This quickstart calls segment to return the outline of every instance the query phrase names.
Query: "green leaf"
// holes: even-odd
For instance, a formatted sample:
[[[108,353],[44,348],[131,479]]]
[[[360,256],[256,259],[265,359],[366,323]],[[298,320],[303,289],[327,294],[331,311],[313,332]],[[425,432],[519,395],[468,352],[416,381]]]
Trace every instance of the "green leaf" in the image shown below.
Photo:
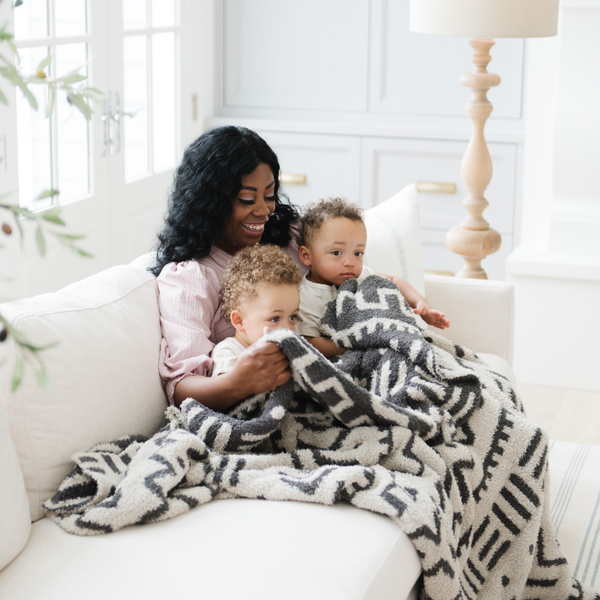
[[[38,227],[36,233],[36,240],[39,252],[42,257],[45,256],[46,248],[44,237],[43,233],[40,227]]]
[[[26,83],[21,79],[21,82],[16,84],[22,91],[24,95],[28,101],[32,109],[37,111],[39,107],[36,99],[28,88]]]
[[[55,93],[53,85],[48,85],[48,97],[45,112],[45,118],[49,118],[52,114],[55,98]]]
[[[23,0],[15,0],[14,8],[15,6],[15,8],[21,6],[23,4]]]
[[[15,216],[15,223],[18,229],[20,237],[21,243],[23,242],[24,234],[23,228],[18,217],[19,216]]]
[[[53,347],[57,345],[57,341],[43,346],[37,346],[34,344],[21,332],[8,323],[5,319],[1,319],[7,329],[8,333],[21,348],[26,348],[33,354]]]
[[[41,352],[56,346],[57,344],[56,342],[42,346],[37,346],[27,341],[20,341],[19,344],[21,346],[28,349],[32,354],[37,354],[35,353]]]
[[[49,385],[50,380],[49,379],[46,373],[43,368],[39,367],[41,368],[35,372],[36,379],[39,387],[42,388],[47,388]]]
[[[20,88],[27,99],[30,105],[34,110],[38,109],[37,101],[27,86],[26,82],[14,66],[12,66],[1,69],[1,71],[5,78],[9,80],[14,85]]]
[[[41,388],[45,388],[48,386],[49,380],[45,372],[41,369],[38,370],[34,372],[39,387]]]
[[[79,70],[80,71],[86,68],[91,59],[87,59],[83,64],[67,73],[64,77],[68,77],[72,75],[79,74]]]
[[[8,66],[0,68],[0,71],[4,77],[10,81],[14,85],[18,85],[25,83],[23,79],[14,66],[5,59],[4,61]]]
[[[84,250],[79,248],[73,247],[73,250],[80,256],[86,258],[94,258],[94,255]]]
[[[3,105],[8,105],[8,101],[4,93],[0,89],[0,103],[5,104]]]
[[[15,217],[21,216],[27,219],[34,219],[36,218],[35,214],[24,208],[14,205],[13,204],[10,208],[11,211]]]
[[[61,81],[66,84],[70,84],[77,83],[83,81],[87,79],[87,76],[76,73],[71,75],[66,76],[56,79],[59,81]]]
[[[60,233],[56,233],[56,236],[62,239],[72,241],[77,241],[82,240],[86,238],[86,235],[80,234],[72,234]]]
[[[17,56],[17,48],[13,41],[13,36],[9,36],[11,37],[5,41],[15,56],[16,54]]]
[[[24,371],[24,361],[22,357],[18,355],[16,362],[13,372],[12,376],[11,387],[11,391],[14,392],[19,386],[22,380],[23,375]]]
[[[36,199],[36,200],[40,200],[49,197],[53,197],[59,194],[59,191],[55,189],[51,188],[49,189],[44,191],[40,193]]]
[[[51,54],[48,54],[39,64],[37,68],[38,72],[40,70],[44,71],[42,70],[50,63],[52,58]]]
[[[60,217],[60,209],[56,208],[57,209],[52,209],[48,211],[41,212],[39,216],[43,219],[47,221],[61,226],[65,226],[66,224]]]
[[[107,95],[104,93],[94,88],[84,87],[86,88],[80,88],[77,90],[78,94],[87,98],[93,102],[98,104],[102,104],[102,102],[106,99]]]
[[[73,92],[68,92],[67,96],[73,105],[77,107],[86,119],[87,120],[91,120],[92,112],[89,106],[84,99],[79,95]]]

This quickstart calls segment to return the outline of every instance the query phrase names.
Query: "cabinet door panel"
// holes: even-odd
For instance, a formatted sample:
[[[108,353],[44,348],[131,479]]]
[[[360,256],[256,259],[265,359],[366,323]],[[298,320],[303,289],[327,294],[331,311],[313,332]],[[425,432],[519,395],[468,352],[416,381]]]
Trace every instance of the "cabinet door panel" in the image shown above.
[[[450,251],[445,244],[445,238],[446,232],[442,230],[422,229],[423,266],[426,271],[436,271],[456,273],[463,265],[464,261],[460,256]],[[482,266],[490,279],[499,280],[505,280],[505,267],[506,259],[513,249],[513,235],[503,235],[501,248],[496,253],[485,258],[482,262]]]
[[[464,116],[464,107],[471,95],[471,91],[459,83],[460,74],[475,70],[470,58],[472,51],[467,38],[409,33],[409,0],[373,0],[371,7],[371,50],[369,103],[371,112]],[[498,39],[491,52],[492,58],[488,71],[501,75],[502,85],[490,90],[488,97],[494,106],[493,117],[520,118],[521,111],[524,41],[520,39]]]
[[[406,185],[414,182],[425,181],[456,183],[457,194],[419,194],[421,226],[445,230],[458,224],[467,214],[461,202],[468,195],[460,176],[460,166],[467,142],[413,140],[384,138],[364,138],[362,146],[362,166],[363,170],[361,199],[364,206],[370,206],[384,201]],[[493,161],[494,174],[485,195],[490,204],[483,214],[486,220],[501,233],[513,233],[516,151],[515,144],[489,143],[488,147]]]
[[[300,2],[283,2],[279,0],[225,0],[223,14],[224,106],[297,109],[342,110],[366,111],[367,105],[368,32],[369,6],[364,0],[304,0]]]
[[[360,138],[351,136],[345,136],[283,133],[279,132],[258,131],[277,154],[282,172],[306,176],[306,185],[283,185],[282,189],[289,197],[292,203],[300,206],[310,202],[315,202],[322,198],[334,196],[344,197],[353,202],[359,202],[360,144]]]

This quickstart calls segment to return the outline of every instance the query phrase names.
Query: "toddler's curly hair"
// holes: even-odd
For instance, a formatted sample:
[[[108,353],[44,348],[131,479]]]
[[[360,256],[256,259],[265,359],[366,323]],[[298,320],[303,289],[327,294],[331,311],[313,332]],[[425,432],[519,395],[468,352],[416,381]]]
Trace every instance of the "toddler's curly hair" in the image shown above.
[[[327,199],[321,199],[317,203],[309,204],[307,209],[302,216],[299,231],[299,245],[309,248],[313,242],[318,231],[325,221],[335,218],[346,218],[355,221],[363,221],[363,209],[357,205],[349,203],[344,198],[331,198]]]
[[[222,291],[222,309],[225,319],[230,320],[232,311],[237,310],[246,302],[251,301],[259,295],[261,284],[282,285],[299,285],[302,279],[298,265],[294,263],[291,257],[279,247],[271,244],[263,245],[257,244],[240,250],[228,264],[221,279]]]

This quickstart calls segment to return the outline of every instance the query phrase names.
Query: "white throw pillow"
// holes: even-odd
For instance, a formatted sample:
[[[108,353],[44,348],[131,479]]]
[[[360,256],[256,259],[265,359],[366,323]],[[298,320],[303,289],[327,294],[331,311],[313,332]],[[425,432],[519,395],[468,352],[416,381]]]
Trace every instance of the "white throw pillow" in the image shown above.
[[[412,184],[405,187],[387,200],[365,211],[365,219],[368,235],[367,249],[365,255],[365,264],[375,271],[401,277],[410,283],[421,295],[425,296],[425,291],[419,217],[416,185]]]
[[[5,360],[0,366],[0,393],[7,412],[10,429],[23,474],[28,495],[32,521],[43,517],[42,503],[52,495],[73,466],[70,458],[73,453],[85,450],[98,443],[129,434],[152,435],[164,422],[165,398],[158,372],[161,335],[155,278],[147,272],[131,266],[117,266],[67,287],[60,291],[2,305],[2,314],[33,342],[40,345],[57,343],[41,354],[51,383],[48,388],[40,390],[31,372],[27,372],[19,389],[13,394],[9,389],[13,363]]]
[[[27,497],[22,474],[15,449],[11,439],[5,411],[0,402],[0,490],[0,530],[1,534],[0,549],[0,571],[18,555],[27,543],[31,527]]]

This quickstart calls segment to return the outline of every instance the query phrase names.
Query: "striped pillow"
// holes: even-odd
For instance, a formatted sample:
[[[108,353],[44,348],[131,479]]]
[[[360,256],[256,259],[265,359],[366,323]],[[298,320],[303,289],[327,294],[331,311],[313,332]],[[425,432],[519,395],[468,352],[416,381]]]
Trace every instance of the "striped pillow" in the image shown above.
[[[551,441],[549,457],[550,480],[551,518],[560,544],[573,570],[574,577],[600,592],[600,446]]]

